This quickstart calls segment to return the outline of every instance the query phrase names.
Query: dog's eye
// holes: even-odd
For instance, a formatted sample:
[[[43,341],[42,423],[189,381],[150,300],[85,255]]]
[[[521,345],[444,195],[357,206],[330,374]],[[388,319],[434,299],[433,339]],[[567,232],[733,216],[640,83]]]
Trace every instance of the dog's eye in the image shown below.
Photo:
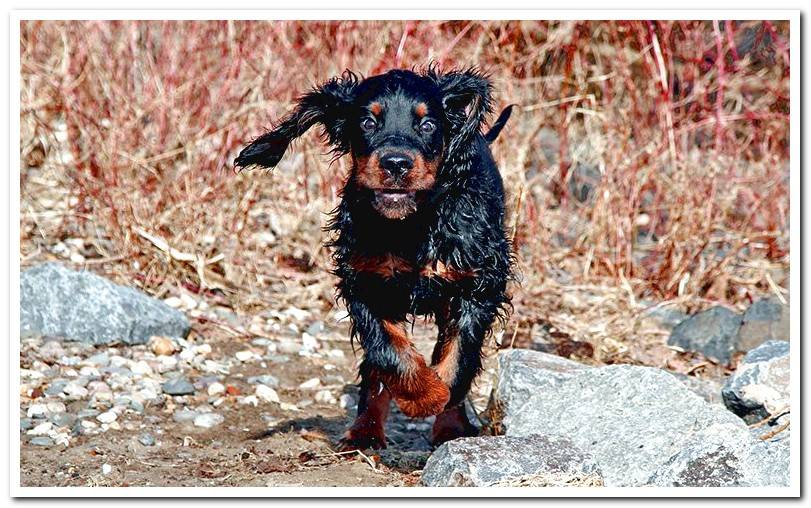
[[[370,118],[367,117],[361,121],[361,127],[365,132],[369,132],[373,131],[377,127],[377,123],[374,119]]]
[[[436,125],[433,121],[429,120],[426,120],[420,124],[419,129],[422,133],[427,134],[433,133],[436,129]]]

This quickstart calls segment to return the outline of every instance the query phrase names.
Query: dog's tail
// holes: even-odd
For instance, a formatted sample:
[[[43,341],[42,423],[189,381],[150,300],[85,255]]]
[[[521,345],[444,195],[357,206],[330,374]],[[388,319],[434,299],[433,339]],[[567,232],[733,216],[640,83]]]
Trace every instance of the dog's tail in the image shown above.
[[[512,114],[512,110],[515,105],[511,104],[503,110],[488,132],[484,136],[487,143],[490,144],[496,140],[501,131],[504,127]]]

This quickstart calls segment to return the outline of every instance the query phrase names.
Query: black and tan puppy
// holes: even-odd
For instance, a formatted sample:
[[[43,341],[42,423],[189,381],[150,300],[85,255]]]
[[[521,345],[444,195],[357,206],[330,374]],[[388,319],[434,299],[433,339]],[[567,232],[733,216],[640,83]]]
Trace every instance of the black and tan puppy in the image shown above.
[[[385,448],[384,424],[392,397],[403,413],[414,418],[437,415],[432,434],[434,444],[476,432],[464,413],[464,399],[481,367],[482,344],[496,317],[504,316],[510,301],[505,291],[511,272],[511,251],[504,227],[505,208],[503,183],[488,147],[511,115],[508,107],[486,135],[480,131],[491,106],[491,83],[477,70],[441,73],[431,67],[422,73],[398,70],[361,80],[348,71],[301,97],[293,111],[273,130],[257,138],[237,156],[236,166],[275,167],[292,141],[317,123],[323,126],[325,139],[339,155],[350,154],[353,167],[329,226],[335,235],[332,243],[339,297],[344,300],[351,318],[353,338],[358,338],[365,354],[360,368],[361,392],[357,418],[340,443],[342,449]],[[407,321],[418,315],[434,315],[440,333],[429,365],[418,352],[407,334]]]

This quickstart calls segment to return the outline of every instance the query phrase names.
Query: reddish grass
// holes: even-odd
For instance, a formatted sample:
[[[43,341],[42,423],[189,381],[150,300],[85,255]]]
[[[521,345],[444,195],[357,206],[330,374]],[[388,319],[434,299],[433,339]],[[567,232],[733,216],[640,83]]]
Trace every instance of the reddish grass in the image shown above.
[[[234,174],[231,163],[239,148],[281,116],[300,92],[348,67],[368,76],[395,67],[421,66],[434,61],[445,67],[476,65],[492,74],[500,103],[522,105],[494,149],[510,193],[511,224],[527,287],[540,281],[555,268],[562,268],[579,281],[597,281],[629,288],[635,297],[669,299],[682,296],[734,304],[788,283],[788,133],[789,75],[788,24],[783,22],[628,21],[606,22],[461,21],[215,22],[30,21],[21,23],[23,263],[50,258],[53,244],[71,238],[86,238],[88,255],[121,276],[157,293],[167,283],[194,289],[230,289],[240,298],[274,284],[275,272],[328,266],[317,228],[334,203],[347,168],[345,160],[329,166],[315,135],[307,134],[271,177],[261,173]],[[580,165],[593,167],[601,175],[585,203],[575,199],[569,187]],[[190,259],[156,250],[154,238],[162,239]],[[276,239],[257,244],[257,233],[271,228]]]

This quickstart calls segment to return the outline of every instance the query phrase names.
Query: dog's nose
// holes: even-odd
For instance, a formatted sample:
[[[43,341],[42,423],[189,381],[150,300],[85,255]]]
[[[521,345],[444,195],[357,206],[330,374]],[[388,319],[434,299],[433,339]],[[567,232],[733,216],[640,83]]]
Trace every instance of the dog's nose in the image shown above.
[[[414,166],[414,159],[406,153],[390,153],[380,157],[380,166],[396,178],[404,175]]]

